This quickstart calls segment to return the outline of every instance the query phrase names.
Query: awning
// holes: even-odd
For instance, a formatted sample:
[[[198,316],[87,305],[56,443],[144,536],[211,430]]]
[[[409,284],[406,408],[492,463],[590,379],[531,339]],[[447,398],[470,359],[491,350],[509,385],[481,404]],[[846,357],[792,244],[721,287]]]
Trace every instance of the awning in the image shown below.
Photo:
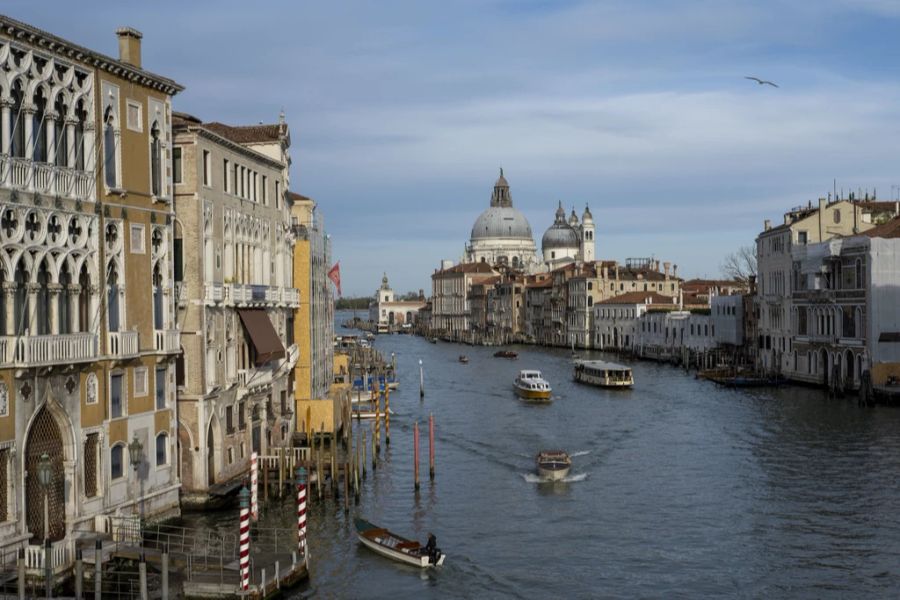
[[[239,309],[238,313],[256,351],[256,364],[261,365],[277,359],[285,358],[285,349],[265,311],[261,309]]]

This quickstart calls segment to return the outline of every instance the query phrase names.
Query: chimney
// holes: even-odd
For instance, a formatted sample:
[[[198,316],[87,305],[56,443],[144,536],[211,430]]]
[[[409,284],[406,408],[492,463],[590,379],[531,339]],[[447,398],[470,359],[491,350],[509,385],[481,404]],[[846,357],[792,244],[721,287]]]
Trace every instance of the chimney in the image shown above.
[[[669,277],[669,271],[671,266],[670,262],[667,261],[663,263],[665,277],[666,277],[667,280]]]
[[[677,277],[677,264],[673,265],[673,271],[672,275],[674,279],[675,278]]]
[[[134,28],[128,27],[121,27],[116,30],[119,42],[119,60],[137,68],[141,68],[141,44],[142,34]]]
[[[771,229],[771,221],[767,219],[765,220],[764,221],[764,230],[767,231]]]

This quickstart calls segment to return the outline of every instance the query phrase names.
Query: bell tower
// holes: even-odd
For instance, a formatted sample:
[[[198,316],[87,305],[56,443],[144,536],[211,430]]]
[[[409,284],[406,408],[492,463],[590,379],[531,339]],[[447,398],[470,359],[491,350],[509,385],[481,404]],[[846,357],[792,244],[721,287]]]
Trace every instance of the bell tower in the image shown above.
[[[595,259],[595,227],[589,207],[586,205],[582,218],[581,231],[582,260],[585,262],[593,262]]]

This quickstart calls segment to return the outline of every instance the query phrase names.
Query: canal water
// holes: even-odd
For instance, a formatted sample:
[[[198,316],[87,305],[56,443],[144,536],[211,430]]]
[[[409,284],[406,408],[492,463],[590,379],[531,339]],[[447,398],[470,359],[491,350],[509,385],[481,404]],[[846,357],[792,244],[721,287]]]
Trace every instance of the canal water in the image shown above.
[[[391,395],[391,440],[374,475],[370,468],[359,503],[348,516],[333,502],[314,504],[310,512],[311,581],[291,597],[340,598],[495,598],[899,597],[900,593],[900,411],[886,408],[861,409],[851,400],[830,399],[818,390],[799,387],[744,390],[723,389],[670,365],[632,361],[636,385],[631,391],[608,391],[573,383],[570,350],[522,346],[516,361],[493,358],[494,348],[429,342],[416,336],[379,336],[374,345],[387,357],[396,354],[401,388]],[[433,531],[447,559],[444,567],[423,572],[382,558],[359,545],[351,523],[355,514],[421,542]],[[554,388],[554,401],[547,406],[519,401],[510,386],[519,369],[541,369]],[[534,456],[540,449],[564,449],[574,456],[569,482],[541,484],[534,475]],[[413,490],[412,425],[420,422],[422,487],[417,495]],[[435,415],[437,455],[435,482],[428,482],[427,419]],[[263,521],[294,528],[294,505],[268,508]],[[418,393],[418,360],[424,363],[426,394],[421,402]],[[205,515],[220,524],[232,515]],[[457,362],[460,353],[470,357],[468,365]]]

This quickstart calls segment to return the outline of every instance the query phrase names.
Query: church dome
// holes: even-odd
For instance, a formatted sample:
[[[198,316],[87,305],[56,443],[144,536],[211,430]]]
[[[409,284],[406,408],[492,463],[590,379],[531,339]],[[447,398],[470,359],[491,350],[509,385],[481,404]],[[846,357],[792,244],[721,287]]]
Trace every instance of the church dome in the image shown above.
[[[511,206],[491,206],[478,217],[472,229],[471,236],[471,241],[495,238],[533,239],[531,227],[523,214]]]
[[[564,248],[573,249],[577,250],[580,246],[579,237],[577,233],[566,221],[565,212],[560,203],[556,213],[555,221],[547,230],[544,234],[542,240],[542,250]]]

